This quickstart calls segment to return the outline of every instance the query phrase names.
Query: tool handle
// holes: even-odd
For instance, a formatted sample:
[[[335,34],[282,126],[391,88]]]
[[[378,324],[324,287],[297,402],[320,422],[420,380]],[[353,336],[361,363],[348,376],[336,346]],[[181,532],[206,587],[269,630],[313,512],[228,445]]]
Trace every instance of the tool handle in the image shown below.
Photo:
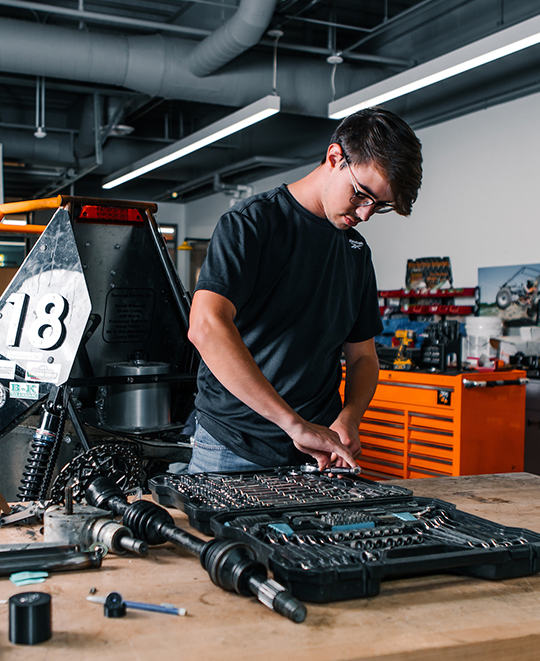
[[[157,612],[166,614],[179,615],[184,615],[186,611],[172,606],[164,606],[155,604],[151,604],[142,602],[136,602],[125,600],[124,599],[124,603],[127,608],[141,610]]]

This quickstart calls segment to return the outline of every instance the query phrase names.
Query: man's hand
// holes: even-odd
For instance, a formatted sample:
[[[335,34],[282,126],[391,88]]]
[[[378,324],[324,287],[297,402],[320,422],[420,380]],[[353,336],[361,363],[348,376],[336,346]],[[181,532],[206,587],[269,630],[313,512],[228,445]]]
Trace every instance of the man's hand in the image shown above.
[[[330,428],[339,435],[341,443],[348,448],[355,459],[359,459],[361,454],[361,445],[359,435],[359,425],[373,395],[377,384],[379,366],[373,338],[372,339],[362,342],[345,344],[344,349],[346,364],[346,379],[344,407],[339,415]],[[344,467],[343,459],[337,453],[331,458],[337,467]]]
[[[330,429],[336,432],[339,436],[341,443],[349,450],[355,461],[359,459],[362,451],[359,434],[358,426],[353,420],[348,424],[339,417],[330,427]],[[331,459],[332,463],[339,467],[345,467],[348,465],[343,463],[341,458],[336,453]]]
[[[320,470],[330,467],[336,460],[336,465],[347,467],[355,467],[357,464],[350,449],[341,442],[339,433],[326,427],[305,421],[297,425],[291,430],[286,431],[292,439],[296,448],[302,452],[311,455],[317,462]]]

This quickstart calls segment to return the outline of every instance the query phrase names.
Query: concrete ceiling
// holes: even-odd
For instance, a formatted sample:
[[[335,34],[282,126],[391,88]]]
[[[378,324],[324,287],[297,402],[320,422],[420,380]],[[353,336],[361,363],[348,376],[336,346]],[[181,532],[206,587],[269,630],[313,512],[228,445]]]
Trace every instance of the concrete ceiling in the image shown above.
[[[268,175],[320,159],[336,122],[326,117],[328,102],[540,14],[539,0],[163,0],[0,0],[0,142],[3,146],[5,200],[27,199],[60,193],[157,201],[184,201],[212,193],[216,185],[244,185]],[[501,102],[540,91],[540,45],[387,104],[418,129]],[[282,99],[282,112],[257,125],[110,191],[102,190],[103,178],[274,91],[274,50],[277,54],[276,92]],[[44,88],[44,138],[34,136],[41,117],[35,110]],[[334,67],[326,58],[340,51],[344,61]],[[284,33],[278,40],[272,30]]]

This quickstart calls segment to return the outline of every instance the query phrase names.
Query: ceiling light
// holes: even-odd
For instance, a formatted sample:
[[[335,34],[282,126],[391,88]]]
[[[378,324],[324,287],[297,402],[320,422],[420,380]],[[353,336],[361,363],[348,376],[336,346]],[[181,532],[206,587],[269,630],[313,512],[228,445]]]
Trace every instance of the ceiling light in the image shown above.
[[[117,124],[112,126],[109,132],[109,136],[116,137],[120,137],[130,135],[134,131],[134,127],[129,125],[121,124]]]
[[[338,51],[331,55],[326,58],[326,62],[332,65],[335,65],[343,63],[343,58],[341,52]]]
[[[280,108],[280,97],[276,95],[269,95],[192,134],[136,162],[130,166],[114,173],[105,178],[102,185],[103,189],[110,189],[122,184],[183,157],[245,128],[279,112]]]
[[[356,111],[384,103],[498,59],[540,43],[540,17],[537,16],[485,38],[451,52],[337,100],[329,103],[329,118],[334,119],[341,119]]]
[[[4,225],[13,226],[23,226],[27,225],[27,221],[25,220],[8,219],[4,218],[1,222],[0,224]]]

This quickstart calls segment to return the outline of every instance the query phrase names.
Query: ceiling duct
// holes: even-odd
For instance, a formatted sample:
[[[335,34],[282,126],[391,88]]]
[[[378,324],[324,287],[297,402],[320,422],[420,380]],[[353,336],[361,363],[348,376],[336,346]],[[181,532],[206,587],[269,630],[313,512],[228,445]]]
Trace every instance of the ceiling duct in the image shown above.
[[[7,72],[72,80],[129,88],[151,96],[241,107],[247,105],[268,94],[272,88],[272,59],[269,53],[252,52],[214,75],[203,78],[195,76],[186,65],[196,46],[193,41],[166,37],[162,35],[140,36],[113,35],[94,32],[90,33],[62,27],[0,18],[0,69]],[[327,116],[327,103],[331,100],[330,67],[325,61],[306,57],[282,56],[280,60],[277,85],[282,102],[282,111],[323,117]],[[336,93],[338,97],[380,80],[384,75],[380,69],[360,68],[343,63],[340,67]]]
[[[270,24],[277,0],[241,0],[237,10],[233,17],[195,47],[188,59],[188,67],[195,76],[206,76],[213,73],[239,55],[258,43]]]

